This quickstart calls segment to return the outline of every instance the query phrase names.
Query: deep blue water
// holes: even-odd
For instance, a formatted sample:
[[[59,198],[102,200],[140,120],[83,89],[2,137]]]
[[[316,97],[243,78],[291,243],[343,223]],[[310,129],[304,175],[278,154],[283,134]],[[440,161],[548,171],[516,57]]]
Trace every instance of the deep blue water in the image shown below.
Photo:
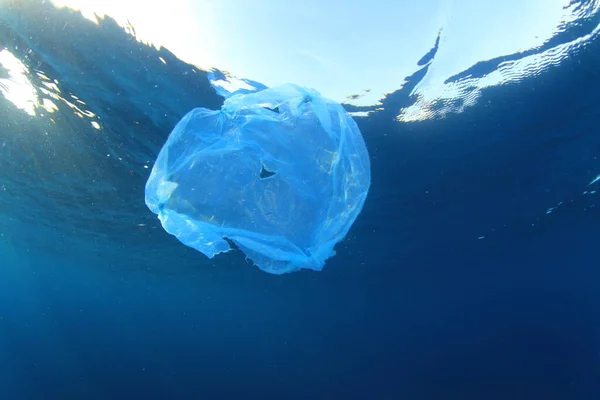
[[[589,185],[600,172],[600,75],[600,42],[596,36],[553,65],[516,83],[485,89],[473,108],[420,122],[398,123],[398,111],[414,102],[409,90],[421,79],[437,46],[423,60],[423,69],[410,78],[404,88],[384,98],[382,110],[356,119],[371,154],[372,186],[364,211],[323,271],[273,276],[260,271],[235,252],[209,260],[168,236],[144,204],[144,185],[155,157],[174,124],[193,107],[219,108],[223,100],[211,87],[205,72],[179,61],[173,54],[137,42],[108,19],[97,26],[73,13],[28,1],[0,5],[0,46],[23,62],[38,97],[52,99],[58,109],[52,113],[39,108],[33,117],[0,96],[0,399],[221,399],[236,398],[487,399],[595,399],[600,397],[600,279],[597,244],[600,230],[597,183]],[[550,47],[590,32],[600,24],[598,15],[571,25],[546,45]],[[477,64],[464,74],[481,77],[516,56]]]

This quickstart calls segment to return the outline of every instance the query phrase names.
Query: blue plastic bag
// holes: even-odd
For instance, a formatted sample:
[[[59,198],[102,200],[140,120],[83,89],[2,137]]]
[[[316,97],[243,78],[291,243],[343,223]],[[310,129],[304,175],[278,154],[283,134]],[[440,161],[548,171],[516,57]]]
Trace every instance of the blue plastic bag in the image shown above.
[[[268,273],[280,274],[303,269],[321,270],[326,259],[334,255],[334,246],[343,239],[363,207],[370,184],[370,162],[366,147],[357,125],[340,104],[327,100],[314,91],[288,84],[254,93],[234,95],[226,100],[220,112],[199,108],[191,111],[177,124],[159,154],[146,185],[145,198],[147,206],[158,216],[164,229],[186,245],[198,250],[210,258],[217,254],[231,249],[230,242],[234,243],[260,268]]]

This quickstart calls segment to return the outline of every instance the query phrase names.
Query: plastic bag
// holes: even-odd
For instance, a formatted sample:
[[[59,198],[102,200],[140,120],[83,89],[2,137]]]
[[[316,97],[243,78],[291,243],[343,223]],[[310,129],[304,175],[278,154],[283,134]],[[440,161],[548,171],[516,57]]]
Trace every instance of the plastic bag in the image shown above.
[[[159,154],[146,185],[145,198],[147,206],[158,216],[164,229],[186,245],[198,250],[210,258],[219,253],[229,251],[233,243],[260,268],[269,273],[280,274],[303,269],[321,270],[326,259],[334,255],[334,246],[343,239],[363,207],[370,184],[370,164],[367,149],[357,125],[340,104],[327,100],[314,91],[289,84],[254,93],[234,95],[226,100],[220,112],[199,108],[188,113],[175,127]]]

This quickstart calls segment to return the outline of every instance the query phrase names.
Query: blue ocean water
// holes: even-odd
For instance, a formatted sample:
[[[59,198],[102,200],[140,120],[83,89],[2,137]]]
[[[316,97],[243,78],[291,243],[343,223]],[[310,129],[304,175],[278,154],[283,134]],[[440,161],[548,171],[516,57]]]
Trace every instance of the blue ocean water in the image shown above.
[[[0,399],[245,398],[500,399],[595,399],[600,395],[600,283],[596,243],[600,230],[596,176],[600,173],[600,136],[598,132],[600,43],[597,36],[600,14],[585,13],[537,50],[479,63],[452,80],[486,76],[524,58],[586,37],[556,59],[544,59],[524,78],[481,90],[475,104],[461,108],[470,98],[455,98],[430,107],[431,117],[412,122],[399,121],[398,116],[418,102],[412,91],[425,74],[438,44],[421,60],[422,68],[374,109],[347,106],[347,111],[367,111],[369,116],[356,118],[372,158],[372,185],[363,212],[322,272],[303,272],[279,276],[264,274],[234,251],[211,261],[167,235],[144,203],[144,185],[156,155],[176,122],[193,107],[218,109],[224,100],[211,86],[206,72],[178,60],[170,51],[141,44],[109,18],[96,25],[76,13],[39,2],[0,2],[0,47],[15,68],[0,67],[0,313]],[[18,81],[20,67],[38,104],[11,102],[11,82]],[[580,2],[582,9],[598,10],[597,2]]]

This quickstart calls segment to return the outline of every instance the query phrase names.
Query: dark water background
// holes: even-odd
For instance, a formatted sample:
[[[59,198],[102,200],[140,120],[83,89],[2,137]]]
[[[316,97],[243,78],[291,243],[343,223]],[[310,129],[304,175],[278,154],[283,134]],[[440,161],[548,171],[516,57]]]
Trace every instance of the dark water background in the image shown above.
[[[324,270],[273,277],[246,263],[241,253],[231,253],[209,260],[167,235],[143,202],[143,188],[153,161],[174,124],[193,107],[219,108],[223,100],[210,86],[206,73],[182,62],[166,50],[140,44],[109,19],[97,26],[74,13],[31,1],[0,3],[0,45],[27,65],[29,78],[41,98],[53,98],[58,110],[52,114],[41,109],[32,117],[0,96],[0,399],[216,399],[235,398],[488,399],[596,399],[600,397],[600,279],[599,268],[600,210],[593,180],[600,172],[600,42],[596,36],[542,72],[514,84],[486,89],[476,106],[445,118],[412,123],[396,122],[399,110],[415,102],[408,94],[427,69],[426,57],[423,69],[410,78],[404,88],[384,98],[383,110],[357,120],[371,154],[373,186],[363,212]],[[546,45],[552,46],[592,32],[600,23],[596,14],[570,25]],[[505,58],[477,64],[466,73],[476,76],[491,72]]]

